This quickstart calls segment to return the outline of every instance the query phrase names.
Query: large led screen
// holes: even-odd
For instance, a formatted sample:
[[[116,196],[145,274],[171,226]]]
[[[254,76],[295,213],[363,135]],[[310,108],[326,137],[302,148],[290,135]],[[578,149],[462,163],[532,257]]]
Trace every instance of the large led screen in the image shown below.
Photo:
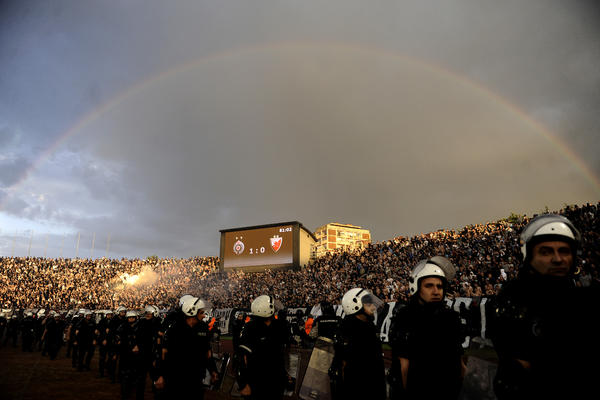
[[[232,268],[258,266],[271,266],[275,265],[279,266],[293,263],[293,225],[281,225],[281,226],[226,232],[224,234],[223,268]]]

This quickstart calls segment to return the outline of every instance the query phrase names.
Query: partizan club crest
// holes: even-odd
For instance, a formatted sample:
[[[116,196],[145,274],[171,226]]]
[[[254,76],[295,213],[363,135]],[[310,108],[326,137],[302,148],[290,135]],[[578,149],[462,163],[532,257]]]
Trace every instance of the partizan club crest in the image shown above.
[[[242,254],[245,248],[244,244],[240,239],[236,237],[237,241],[234,243],[233,250],[236,255],[238,255]]]
[[[271,247],[275,253],[280,249],[282,244],[283,238],[278,236],[279,235],[276,235],[269,239],[271,240],[270,241]]]

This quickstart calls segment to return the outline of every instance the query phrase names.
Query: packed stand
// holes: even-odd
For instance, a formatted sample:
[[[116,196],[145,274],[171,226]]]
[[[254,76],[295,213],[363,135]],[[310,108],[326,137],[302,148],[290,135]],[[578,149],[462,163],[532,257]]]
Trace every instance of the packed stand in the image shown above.
[[[451,260],[458,269],[448,297],[487,297],[495,295],[505,281],[516,277],[521,259],[517,235],[530,218],[514,215],[509,218],[484,224],[470,225],[458,230],[441,230],[408,238],[400,237],[372,244],[358,251],[337,251],[317,259],[308,266],[298,271],[268,271],[261,273],[219,272],[219,257],[200,257],[185,259],[108,260],[21,258],[0,258],[0,307],[7,309],[22,309],[41,308],[63,310],[83,308],[98,309],[114,309],[120,305],[131,308],[141,308],[148,304],[155,304],[162,308],[172,307],[182,293],[191,293],[211,300],[216,308],[245,307],[261,293],[272,293],[288,307],[303,307],[325,301],[337,303],[343,294],[352,287],[367,287],[386,302],[407,301],[409,297],[408,280],[411,267],[420,260],[435,255],[443,255]],[[599,205],[569,206],[560,211],[580,229],[583,235],[581,271],[578,275],[578,285],[587,285],[598,279],[599,239]]]

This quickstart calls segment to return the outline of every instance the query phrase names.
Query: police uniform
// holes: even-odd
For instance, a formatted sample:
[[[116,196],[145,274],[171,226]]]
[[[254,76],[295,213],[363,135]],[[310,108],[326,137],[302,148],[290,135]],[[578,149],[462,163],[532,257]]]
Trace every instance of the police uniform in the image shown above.
[[[82,371],[83,369],[90,370],[90,364],[95,351],[94,339],[95,341],[95,324],[92,318],[83,317],[76,327],[76,338],[78,350],[77,365],[78,370]]]
[[[165,358],[160,366],[159,374],[163,376],[166,382],[166,390],[167,398],[172,399],[192,398],[199,399],[203,398],[204,389],[202,383],[208,369],[212,372],[216,372],[216,367],[208,357],[210,349],[208,326],[204,321],[199,321],[194,327],[190,327],[184,319],[179,319],[165,332],[164,339]]]
[[[74,343],[76,343],[76,339],[75,335],[76,327],[79,322],[79,317],[75,314],[70,320],[68,324],[67,331],[67,350],[66,354],[67,358],[72,357],[72,367],[76,368],[78,357],[78,346]]]
[[[281,399],[288,380],[288,376],[285,366],[286,348],[289,344],[285,324],[277,319],[271,319],[268,326],[265,318],[253,317],[244,327],[241,333],[239,348],[240,352],[247,362],[241,366],[238,372],[238,386],[242,390],[246,385],[250,385],[252,399]]]
[[[97,336],[99,365],[99,376],[104,377],[105,370],[106,368],[109,355],[109,339],[110,323],[113,319],[113,317],[109,318],[105,315],[100,321],[97,326],[98,335]]]
[[[131,323],[127,322],[120,325],[116,333],[116,341],[118,345],[120,367],[119,371],[121,383],[121,392],[122,398],[128,398],[135,386],[138,376],[138,372],[140,364],[140,355],[136,330],[136,322]]]
[[[554,398],[582,398],[597,388],[596,380],[600,373],[597,361],[600,356],[596,324],[600,317],[600,304],[598,287],[578,288],[570,280],[540,275],[526,269],[521,271],[517,280],[506,283],[495,301],[490,323],[490,333],[499,357],[499,368],[493,385],[498,399]],[[531,363],[531,369],[524,369],[517,359]]]
[[[33,344],[35,333],[35,328],[33,318],[30,316],[26,316],[21,323],[22,347],[22,351],[26,351],[30,352],[33,351]]]
[[[140,362],[138,370],[138,376],[136,380],[136,388],[137,398],[143,398],[143,394],[145,389],[146,377],[149,373],[153,377],[152,365],[155,358],[155,349],[159,331],[162,328],[160,322],[157,318],[153,317],[151,319],[141,318],[136,325],[136,331],[137,343],[139,348]]]
[[[424,398],[439,399],[458,399],[462,381],[461,372],[461,358],[463,350],[461,345],[464,339],[459,314],[448,308],[444,302],[420,303],[417,297],[412,297],[409,304],[395,312],[392,321],[390,332],[393,365],[392,369],[393,385],[393,399],[420,399]],[[409,363],[406,390],[402,391],[402,383],[401,370],[398,358],[408,359]]]
[[[496,300],[490,328],[491,336],[499,358],[499,365],[493,386],[498,399],[551,398],[584,398],[597,391],[596,381],[600,373],[597,361],[600,357],[600,346],[597,337],[597,322],[600,318],[600,294],[596,286],[581,288],[576,287],[572,273],[576,271],[577,251],[582,241],[580,233],[566,217],[553,214],[542,214],[532,219],[520,234],[520,244],[524,262],[517,279],[506,284]],[[565,254],[565,245],[570,246],[570,255]]]
[[[4,345],[6,345],[9,340],[12,342],[12,347],[17,347],[17,342],[19,327],[19,322],[17,316],[13,314],[7,324],[7,332],[4,341]]]
[[[342,320],[337,339],[335,351],[334,368],[341,369],[341,380],[336,398],[343,399],[365,399],[382,400],[386,398],[385,374],[382,346],[378,336],[377,327],[369,320],[361,320],[355,315],[349,315]]]
[[[45,324],[45,330],[43,335],[44,339],[44,346],[45,352],[47,352],[51,360],[56,359],[58,352],[62,342],[62,324],[53,317],[51,315],[47,320]]]

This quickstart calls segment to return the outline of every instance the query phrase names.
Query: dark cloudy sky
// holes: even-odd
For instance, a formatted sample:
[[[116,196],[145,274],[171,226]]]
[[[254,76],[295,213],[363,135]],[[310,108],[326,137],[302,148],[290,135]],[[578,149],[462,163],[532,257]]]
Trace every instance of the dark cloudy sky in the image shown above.
[[[600,200],[600,140],[600,10],[595,1],[528,0],[362,1],[76,1],[0,1],[0,255],[75,256],[78,233],[80,257],[99,256],[105,255],[109,235],[111,257],[218,255],[219,229],[296,220],[312,230],[333,220],[369,228],[375,240],[489,221],[516,212],[529,213]]]

